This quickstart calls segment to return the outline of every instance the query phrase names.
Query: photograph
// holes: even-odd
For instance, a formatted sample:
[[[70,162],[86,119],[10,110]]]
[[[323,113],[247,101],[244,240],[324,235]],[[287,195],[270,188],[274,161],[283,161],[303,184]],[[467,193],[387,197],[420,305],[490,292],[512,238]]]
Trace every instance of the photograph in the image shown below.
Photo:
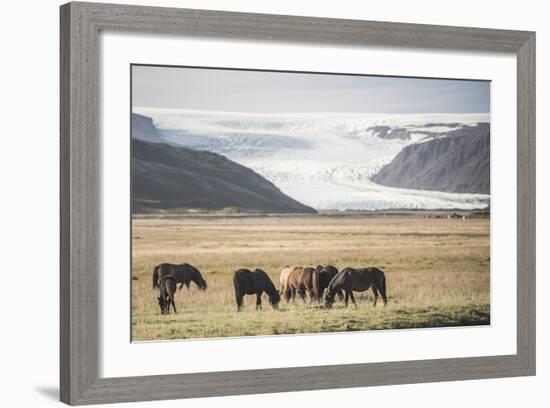
[[[491,81],[475,79],[401,77],[367,73],[357,74],[134,64],[130,65],[131,227],[131,341],[150,341],[353,332],[475,326],[491,325],[490,278]]]

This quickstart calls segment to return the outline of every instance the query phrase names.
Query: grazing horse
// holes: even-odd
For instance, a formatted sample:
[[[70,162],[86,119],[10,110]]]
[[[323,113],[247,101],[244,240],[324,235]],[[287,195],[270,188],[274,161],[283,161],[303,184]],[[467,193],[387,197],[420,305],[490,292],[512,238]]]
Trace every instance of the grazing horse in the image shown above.
[[[159,289],[159,293],[158,302],[161,310],[161,314],[170,314],[170,303],[174,309],[174,313],[177,313],[174,297],[177,287],[175,279],[171,276],[167,275],[161,278],[158,284]]]
[[[200,290],[206,290],[207,286],[206,282],[197,268],[187,263],[179,264],[162,263],[155,267],[153,273],[153,288],[158,287],[159,279],[168,275],[174,277],[176,283],[180,283],[179,289],[182,289],[184,284],[188,289],[192,280]]]
[[[239,269],[234,274],[233,280],[235,292],[235,296],[237,305],[237,311],[239,312],[243,304],[243,299],[245,295],[251,295],[256,294],[256,310],[261,309],[261,296],[264,291],[269,296],[269,302],[275,310],[277,308],[280,301],[280,295],[267,273],[260,269],[255,269],[253,272],[248,269]]]
[[[338,269],[335,267],[330,265],[326,266],[318,265],[316,269],[319,275],[319,296],[322,297],[325,291],[328,287],[331,281],[338,273]],[[341,290],[337,293],[340,300],[343,300],[344,298],[343,292]]]
[[[353,291],[362,292],[367,290],[372,287],[374,294],[374,307],[376,305],[379,292],[386,306],[387,305],[386,288],[386,279],[383,271],[375,267],[356,269],[347,267],[342,270],[333,278],[328,287],[325,297],[325,307],[331,308],[336,294],[339,290],[343,290],[345,294],[345,303],[347,308],[349,297],[355,306],[357,306],[353,295]]]
[[[319,274],[315,268],[309,267],[295,267],[288,276],[287,283],[284,289],[284,295],[287,302],[289,301],[291,297],[294,298],[297,292],[305,303],[306,300],[306,293],[308,293],[311,301],[316,300],[320,301]]]
[[[280,284],[280,289],[279,291],[280,295],[284,295],[286,291],[287,286],[288,278],[290,274],[295,268],[295,266],[287,266],[281,270],[279,282]],[[288,303],[288,298],[287,301]]]

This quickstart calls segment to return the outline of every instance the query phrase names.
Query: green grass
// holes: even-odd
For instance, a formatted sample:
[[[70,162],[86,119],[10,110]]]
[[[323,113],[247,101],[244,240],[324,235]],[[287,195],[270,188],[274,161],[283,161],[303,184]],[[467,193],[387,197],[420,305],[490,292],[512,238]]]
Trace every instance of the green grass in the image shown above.
[[[373,308],[371,303],[360,301],[357,308],[351,305],[346,309],[343,304],[337,304],[329,311],[318,305],[287,305],[283,303],[279,310],[273,310],[266,304],[263,310],[256,311],[252,304],[238,314],[234,311],[211,311],[206,315],[181,302],[178,314],[163,315],[153,312],[141,315],[133,321],[136,328],[134,335],[142,340],[199,338],[238,336],[360,331],[372,330],[485,325],[490,324],[490,314],[489,305],[468,304],[459,306],[423,307],[398,307],[394,306]],[[145,331],[141,332],[142,327]]]

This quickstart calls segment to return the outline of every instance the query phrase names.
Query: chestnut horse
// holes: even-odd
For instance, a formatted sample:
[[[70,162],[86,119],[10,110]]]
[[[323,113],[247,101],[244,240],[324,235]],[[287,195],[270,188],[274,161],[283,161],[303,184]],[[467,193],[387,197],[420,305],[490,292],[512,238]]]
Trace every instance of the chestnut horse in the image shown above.
[[[311,301],[316,300],[320,301],[319,273],[314,267],[295,267],[289,274],[285,286],[283,290],[283,294],[287,302],[289,301],[291,297],[294,299],[297,292],[304,302],[306,301],[306,293],[308,293]]]

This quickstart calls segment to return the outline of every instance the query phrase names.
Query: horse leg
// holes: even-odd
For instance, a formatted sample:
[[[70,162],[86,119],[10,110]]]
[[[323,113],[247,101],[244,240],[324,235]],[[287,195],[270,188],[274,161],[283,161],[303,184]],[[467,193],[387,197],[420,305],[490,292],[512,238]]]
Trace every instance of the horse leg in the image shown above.
[[[384,285],[382,285],[380,289],[380,293],[384,303],[384,307],[388,306],[387,305],[387,299],[385,287],[385,283]]]
[[[189,289],[190,289],[190,281],[186,281],[185,284],[186,288]]]
[[[312,304],[315,300],[316,301],[319,303],[321,302],[321,297],[322,293],[320,293],[319,289],[315,288],[313,288],[310,293],[311,298],[311,302]]]
[[[283,294],[286,301],[287,304],[290,301],[292,294],[290,289],[289,288],[285,288]]]
[[[349,295],[349,293],[346,289],[344,298],[345,306],[346,307],[348,307]]]
[[[241,312],[240,311],[242,307],[243,300],[243,296],[236,294],[237,312]]]
[[[261,309],[261,298],[262,292],[258,292],[256,295],[256,310]]]
[[[292,289],[289,288],[285,288],[285,294],[284,292],[286,303],[290,302],[290,298],[292,297]]]
[[[302,289],[301,288],[298,292],[299,295],[304,303],[306,303],[306,291]]]
[[[309,299],[309,303],[312,304],[316,297],[315,293],[313,289],[311,289],[308,291]]]
[[[376,286],[372,286],[372,288],[374,295],[374,300],[373,307],[375,307],[377,303],[378,296],[379,294],[377,289]]]
[[[353,291],[351,291],[349,292],[350,300],[351,298],[353,305],[354,303],[355,308],[357,308],[357,306],[353,293]]]
[[[185,283],[181,282],[179,288],[181,290],[183,288],[184,284]]]
[[[177,310],[175,304],[174,294],[173,293],[170,297],[170,301],[171,303],[175,314],[177,314]]]

